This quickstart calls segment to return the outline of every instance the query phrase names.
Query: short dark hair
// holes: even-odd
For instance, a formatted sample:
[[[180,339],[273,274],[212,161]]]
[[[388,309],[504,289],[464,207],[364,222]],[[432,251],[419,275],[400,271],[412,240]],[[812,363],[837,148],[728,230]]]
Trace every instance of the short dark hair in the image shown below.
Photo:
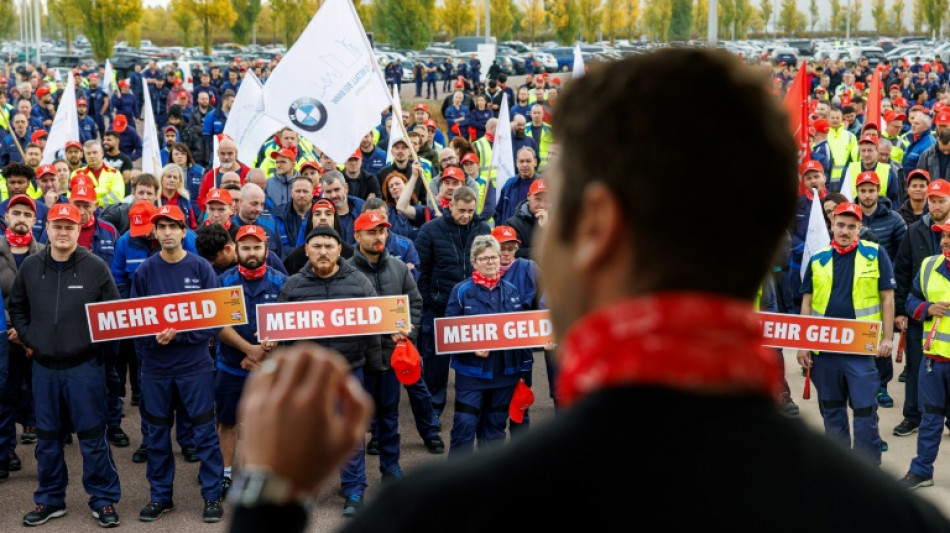
[[[560,144],[571,151],[572,157],[558,158],[561,197],[556,198],[559,232],[551,237],[565,241],[573,239],[576,226],[572,220],[581,210],[585,187],[597,182],[611,189],[623,209],[637,277],[649,281],[648,291],[703,291],[752,300],[792,217],[798,188],[797,152],[784,111],[762,84],[761,75],[724,52],[676,47],[604,64],[569,84],[559,102],[552,130],[558,132]],[[730,120],[723,137],[738,139],[743,148],[743,157],[737,158],[716,141],[694,145],[690,157],[710,169],[730,168],[731,179],[719,179],[710,187],[710,176],[682,164],[682,146],[657,140],[681,136],[684,121],[722,129],[721,109],[730,109]],[[759,199],[768,199],[768,209],[758,211],[754,223],[750,224],[747,211],[735,208],[710,210],[711,206],[726,206],[747,195],[750,182],[755,182]],[[669,217],[667,202],[658,201],[657,176],[669,183],[678,183],[678,216]],[[704,97],[718,105],[681,107],[680,103],[692,99],[695,86],[704,86]],[[705,257],[703,272],[697,272],[695,262]],[[678,116],[655,112],[663,106]],[[696,220],[702,219],[702,229],[697,228]],[[642,157],[644,146],[651,156]],[[717,259],[728,253],[728,261]]]
[[[361,212],[365,212],[369,210],[375,210],[383,208],[387,208],[387,204],[384,200],[378,197],[372,197],[364,202]]]
[[[157,193],[159,189],[159,183],[156,177],[149,173],[142,173],[135,177],[131,181],[131,188],[133,192],[140,185],[151,186]]]
[[[228,244],[233,243],[230,233],[224,227],[219,224],[211,224],[202,226],[198,229],[195,244],[199,255],[209,261],[212,261],[224,248]]]
[[[113,138],[120,139],[120,134],[114,130],[109,130],[104,133],[104,136],[115,137]]]
[[[503,83],[507,82],[508,77],[506,73],[503,72],[498,74],[497,78],[498,82]]]
[[[31,182],[35,179],[35,172],[33,168],[21,162],[12,162],[3,167],[2,174],[8,181],[12,177],[24,177]]]

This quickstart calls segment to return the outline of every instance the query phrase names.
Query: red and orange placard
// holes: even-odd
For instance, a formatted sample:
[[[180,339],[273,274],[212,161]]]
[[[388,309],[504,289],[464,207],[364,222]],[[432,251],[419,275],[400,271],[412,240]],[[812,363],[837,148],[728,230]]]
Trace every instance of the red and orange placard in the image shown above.
[[[549,310],[463,316],[447,318],[435,319],[436,353],[444,354],[490,350],[533,348],[542,347],[555,340]]]
[[[881,322],[877,322],[771,313],[757,313],[761,319],[763,327],[764,345],[772,347],[855,354],[876,354],[882,327]]]
[[[247,319],[242,286],[212,289],[86,304],[86,310],[91,338],[95,342],[155,335],[168,328],[185,331],[247,324]]]
[[[409,303],[408,295],[367,298],[324,300],[262,304],[257,305],[259,339],[274,341],[397,333],[410,330]]]

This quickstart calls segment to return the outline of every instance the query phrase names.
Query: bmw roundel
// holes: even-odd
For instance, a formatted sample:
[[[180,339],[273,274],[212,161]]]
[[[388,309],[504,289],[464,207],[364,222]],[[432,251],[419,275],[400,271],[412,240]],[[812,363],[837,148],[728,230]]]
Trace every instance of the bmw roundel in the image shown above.
[[[291,105],[288,111],[289,118],[293,124],[306,131],[311,132],[315,132],[319,130],[326,124],[327,118],[327,112],[325,106],[317,99],[310,97],[301,97],[294,101]]]

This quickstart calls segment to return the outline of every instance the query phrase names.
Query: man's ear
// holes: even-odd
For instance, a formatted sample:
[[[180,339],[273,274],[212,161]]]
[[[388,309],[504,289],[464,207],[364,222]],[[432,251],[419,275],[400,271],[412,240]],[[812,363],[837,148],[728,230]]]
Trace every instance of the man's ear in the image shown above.
[[[622,239],[627,238],[623,234],[622,208],[616,195],[605,185],[596,182],[587,185],[582,192],[581,207],[576,221],[575,240],[577,244],[572,260],[578,273],[583,274],[591,274],[613,259],[617,253]]]

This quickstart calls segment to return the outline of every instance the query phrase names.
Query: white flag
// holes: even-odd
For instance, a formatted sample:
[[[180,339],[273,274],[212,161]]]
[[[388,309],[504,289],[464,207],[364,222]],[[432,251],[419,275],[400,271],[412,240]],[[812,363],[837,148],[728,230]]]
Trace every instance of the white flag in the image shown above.
[[[264,114],[263,86],[260,81],[250,69],[241,83],[229,114],[223,133],[233,139],[237,146],[239,156],[245,160],[250,161],[257,153],[261,146],[283,126],[280,122]]]
[[[310,140],[335,161],[344,161],[355,151],[364,135],[379,123],[380,112],[391,104],[387,86],[351,0],[327,0],[319,10],[296,42],[273,71],[264,89],[265,112]]]
[[[149,173],[160,179],[161,165],[161,146],[158,139],[157,130],[150,97],[148,86],[144,77],[142,77],[141,81],[143,88],[143,128],[142,137],[143,141],[142,156],[142,169],[143,173]],[[129,121],[133,120],[130,116]]]
[[[491,167],[497,169],[496,182],[496,199],[500,200],[503,187],[508,180],[516,176],[512,143],[512,133],[507,95],[503,93],[492,150]]]
[[[106,94],[111,97],[114,93],[115,75],[113,68],[108,58],[106,61],[104,69],[103,80],[101,80],[101,86]]]
[[[221,138],[220,135],[213,135],[213,151],[212,168],[217,168],[220,166],[220,162],[218,154],[220,141]]]
[[[830,245],[830,238],[825,221],[821,201],[817,189],[813,189],[814,197],[813,197],[803,253],[800,275],[803,280],[807,267],[813,254]]]
[[[575,45],[574,51],[573,72],[573,78],[579,78],[585,74],[585,67],[583,58],[579,43]]]
[[[842,175],[841,181],[840,192],[843,195],[847,198],[849,202],[853,203],[855,200],[855,193],[857,192],[852,189],[852,178],[849,174],[850,169],[846,168]],[[857,177],[855,175],[854,180],[856,181]]]
[[[46,145],[42,157],[41,164],[50,164],[57,158],[57,152],[62,151],[65,147],[66,142],[80,140],[79,133],[78,115],[76,107],[76,98],[75,83],[72,73],[68,72],[64,91],[63,89],[61,100],[49,132]]]
[[[389,131],[389,140],[387,150],[386,159],[387,165],[393,161],[392,151],[392,147],[395,142],[401,140],[408,143],[403,133],[403,129],[400,125],[402,120],[402,113],[399,93],[396,85],[392,85],[392,119]]]

